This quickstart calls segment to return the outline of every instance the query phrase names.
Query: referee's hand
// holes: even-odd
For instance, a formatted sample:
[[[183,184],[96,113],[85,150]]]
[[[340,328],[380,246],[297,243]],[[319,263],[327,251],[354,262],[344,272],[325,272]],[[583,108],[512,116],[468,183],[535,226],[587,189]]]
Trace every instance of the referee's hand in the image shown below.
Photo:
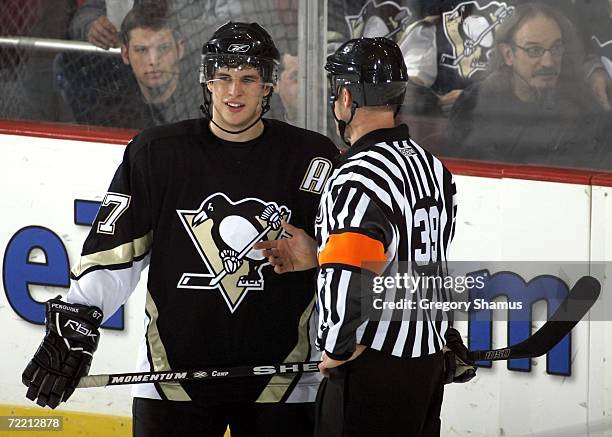
[[[325,352],[322,353],[322,361],[318,366],[320,371],[325,377],[329,377],[329,369],[337,367],[345,363],[353,360],[360,356],[367,347],[358,343],[354,352],[349,359],[345,360],[336,360],[329,358]]]
[[[318,266],[316,242],[303,230],[294,226],[283,220],[281,223],[284,230],[288,237],[275,240],[260,241],[252,247],[257,250],[262,250],[262,253],[274,267],[274,271],[279,274],[288,272],[308,270]]]

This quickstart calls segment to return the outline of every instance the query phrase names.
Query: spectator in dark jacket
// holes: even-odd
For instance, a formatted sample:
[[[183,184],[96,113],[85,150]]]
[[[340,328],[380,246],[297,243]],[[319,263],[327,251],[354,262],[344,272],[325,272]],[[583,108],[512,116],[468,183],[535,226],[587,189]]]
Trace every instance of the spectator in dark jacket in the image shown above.
[[[444,155],[448,156],[520,163],[598,168],[610,168],[610,125],[588,92],[583,91],[582,70],[583,62],[578,40],[571,24],[565,17],[553,9],[544,5],[530,3],[518,7],[510,18],[501,25],[496,35],[496,50],[490,64],[490,74],[483,82],[468,87],[457,101],[451,113],[449,139]]]
[[[185,52],[183,39],[177,28],[175,20],[167,17],[165,7],[144,3],[136,6],[126,15],[120,27],[119,39],[121,44],[121,55],[124,63],[131,69],[122,75],[116,74],[118,80],[108,87],[100,86],[91,88],[95,95],[92,99],[96,108],[78,121],[107,126],[130,128],[143,128],[198,117],[200,96],[195,86],[189,87],[180,64]]]

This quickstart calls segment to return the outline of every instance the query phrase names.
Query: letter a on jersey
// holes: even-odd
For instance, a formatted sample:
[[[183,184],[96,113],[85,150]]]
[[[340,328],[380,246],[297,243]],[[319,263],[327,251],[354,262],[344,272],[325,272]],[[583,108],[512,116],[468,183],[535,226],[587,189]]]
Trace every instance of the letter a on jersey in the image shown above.
[[[234,203],[224,193],[215,193],[204,200],[198,210],[177,210],[182,223],[203,260],[206,272],[183,273],[177,285],[180,289],[219,290],[231,312],[234,312],[250,290],[264,290],[264,279],[261,271],[264,266],[269,264],[259,251],[253,250],[253,244],[263,240],[272,240],[280,238],[282,234],[281,220],[290,220],[290,210],[273,202],[267,202],[254,198],[246,198]]]

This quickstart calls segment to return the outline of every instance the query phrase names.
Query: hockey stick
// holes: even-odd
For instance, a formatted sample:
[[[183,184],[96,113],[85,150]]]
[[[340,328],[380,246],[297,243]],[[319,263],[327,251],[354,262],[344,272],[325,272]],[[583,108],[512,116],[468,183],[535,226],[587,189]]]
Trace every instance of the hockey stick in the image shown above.
[[[475,361],[484,360],[503,360],[538,357],[545,354],[564,338],[585,315],[596,301],[600,293],[601,286],[598,280],[589,276],[584,276],[578,280],[554,314],[541,328],[527,339],[519,343],[509,347],[485,351],[470,351],[470,358]]]
[[[552,317],[535,333],[526,340],[515,345],[500,349],[477,351],[470,351],[470,358],[475,361],[484,360],[504,360],[518,358],[531,358],[543,355],[555,346],[584,316],[596,301],[600,293],[601,285],[596,279],[589,276],[584,276],[578,280]],[[206,380],[258,376],[269,376],[277,374],[288,374],[317,372],[319,362],[312,361],[299,363],[286,363],[269,365],[207,368],[185,371],[139,372],[131,373],[93,375],[82,377],[77,387],[82,388],[161,382],[177,382],[189,380]]]
[[[232,378],[256,376],[268,376],[279,374],[309,373],[318,371],[318,361],[310,362],[286,363],[270,365],[204,368],[195,370],[180,371],[139,372],[131,373],[109,374],[94,375],[86,376],[81,378],[77,387],[82,388],[99,387],[132,384],[138,384],[160,382],[177,382],[189,380],[208,380]]]

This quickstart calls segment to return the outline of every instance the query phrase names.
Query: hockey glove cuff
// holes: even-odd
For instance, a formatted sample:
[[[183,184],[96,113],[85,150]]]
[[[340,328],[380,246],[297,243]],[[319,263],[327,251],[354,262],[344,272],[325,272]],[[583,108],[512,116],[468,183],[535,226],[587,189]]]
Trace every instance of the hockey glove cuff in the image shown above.
[[[469,352],[464,344],[458,331],[453,328],[448,328],[445,335],[446,343],[443,349],[445,370],[444,373],[444,383],[464,383],[470,381],[476,374],[477,369],[474,362],[469,357]]]

